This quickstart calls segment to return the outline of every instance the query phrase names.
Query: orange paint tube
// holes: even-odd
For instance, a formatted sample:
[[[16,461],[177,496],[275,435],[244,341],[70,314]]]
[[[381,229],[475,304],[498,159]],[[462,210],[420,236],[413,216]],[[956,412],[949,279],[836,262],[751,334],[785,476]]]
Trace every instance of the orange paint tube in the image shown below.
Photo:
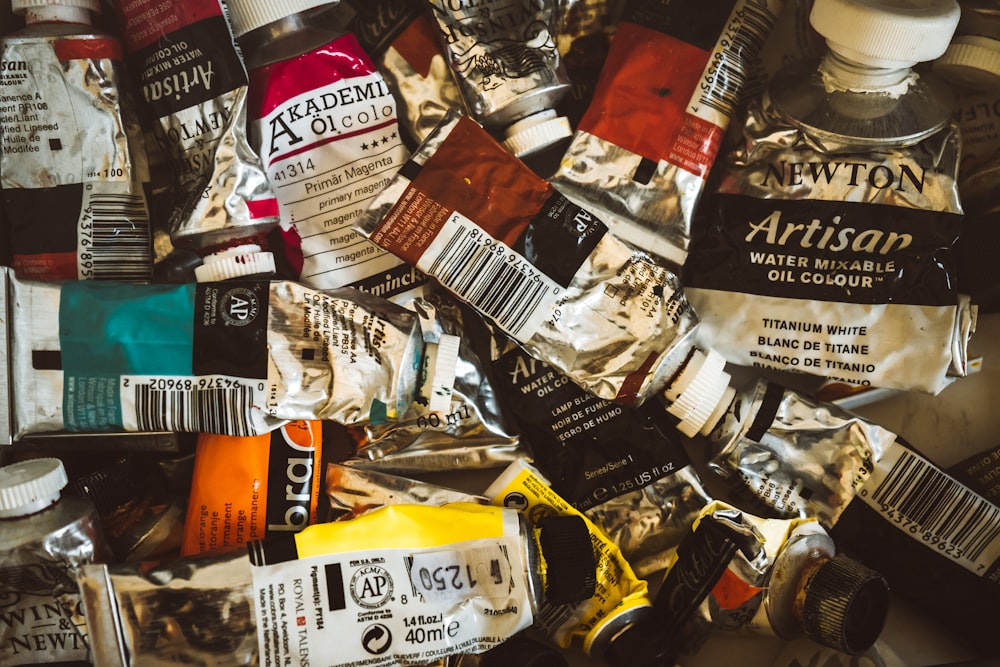
[[[322,478],[316,471],[321,469],[322,442],[320,421],[294,421],[261,436],[241,437],[202,433],[198,438],[181,555],[187,555],[229,549],[282,532],[296,532],[317,521],[317,506]]]

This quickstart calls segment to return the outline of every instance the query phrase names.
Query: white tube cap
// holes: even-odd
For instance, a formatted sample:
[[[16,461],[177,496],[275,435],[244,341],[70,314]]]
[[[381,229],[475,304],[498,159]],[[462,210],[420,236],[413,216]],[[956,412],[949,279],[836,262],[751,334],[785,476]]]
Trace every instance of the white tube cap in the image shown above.
[[[679,419],[678,430],[689,437],[693,437],[700,432],[706,434],[716,423],[735,395],[735,391],[729,384],[731,376],[724,371],[726,361],[717,351],[711,350],[706,354],[696,349],[686,365],[664,392],[665,396],[670,403],[666,408],[668,412]]]
[[[568,119],[559,115],[553,110],[546,110],[518,120],[505,130],[504,147],[516,156],[521,157],[540,150],[566,138],[571,137],[573,133]]]
[[[934,60],[944,53],[957,27],[961,14],[957,0],[815,0],[810,16],[810,23],[826,40],[830,49],[848,59],[871,67],[892,68],[911,67],[917,63]]]
[[[198,282],[208,282],[221,281],[246,276],[262,274],[274,274],[277,270],[272,252],[263,252],[261,246],[254,244],[246,244],[226,249],[203,258],[203,264],[194,269],[195,277]]]
[[[14,13],[22,13],[28,10],[32,9],[52,7],[63,7],[85,9],[98,14],[101,10],[100,0],[11,0],[11,8]]]
[[[11,518],[31,515],[48,507],[59,500],[61,491],[69,481],[61,460],[54,458],[31,459],[0,467],[0,518]]]
[[[933,63],[933,69],[936,74],[953,82],[980,91],[1000,89],[1000,40],[978,35],[955,36],[945,53]]]
[[[239,37],[255,29],[291,15],[321,6],[335,3],[339,0],[227,0],[227,4],[231,27],[235,36]]]

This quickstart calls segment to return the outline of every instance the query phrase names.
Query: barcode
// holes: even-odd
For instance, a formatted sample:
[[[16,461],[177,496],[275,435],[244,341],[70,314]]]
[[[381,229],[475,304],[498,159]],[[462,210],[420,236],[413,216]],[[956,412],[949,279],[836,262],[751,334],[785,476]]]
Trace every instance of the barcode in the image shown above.
[[[543,634],[551,636],[556,635],[558,630],[571,620],[577,605],[573,604],[553,605],[544,602],[540,607],[535,620],[535,625]],[[562,633],[558,633],[561,637]]]
[[[238,436],[256,435],[249,420],[253,405],[253,392],[249,387],[241,385],[229,387],[193,389],[154,389],[145,383],[134,386],[135,419],[138,431],[207,432]]]
[[[543,302],[554,297],[556,289],[553,282],[528,264],[523,257],[498,243],[473,224],[457,221],[452,233],[425,272],[434,276],[444,285],[468,302],[516,339],[523,340],[530,337],[532,331],[524,332],[537,326],[539,314],[545,314]],[[457,213],[450,221],[461,220]]]
[[[718,45],[722,49],[715,52],[707,70],[707,80],[702,86],[703,93],[698,102],[730,118],[734,115],[748,76],[754,69],[754,60],[774,24],[776,15],[763,4],[747,2],[734,15],[723,38]]]
[[[914,454],[905,450],[871,494],[873,500],[897,512],[922,531],[961,550],[963,558],[975,562],[1000,535],[1000,508],[985,499]]]
[[[85,230],[81,239],[80,262],[83,276],[97,280],[108,280],[130,282],[146,282],[150,280],[152,267],[151,235],[148,214],[144,200],[141,196],[128,194],[95,193],[89,196],[92,219],[92,229]]]

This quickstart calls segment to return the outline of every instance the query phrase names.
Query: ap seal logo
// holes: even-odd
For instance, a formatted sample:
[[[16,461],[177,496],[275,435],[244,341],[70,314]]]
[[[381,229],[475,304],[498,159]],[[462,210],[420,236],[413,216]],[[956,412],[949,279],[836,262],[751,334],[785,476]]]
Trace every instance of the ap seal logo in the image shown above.
[[[393,588],[392,578],[384,568],[374,565],[370,565],[360,568],[351,578],[350,591],[353,599],[359,606],[371,609],[380,607],[391,599]]]
[[[252,290],[244,287],[237,287],[224,292],[221,298],[220,310],[223,318],[228,326],[244,326],[253,322],[256,318],[260,310],[260,305],[256,296]]]

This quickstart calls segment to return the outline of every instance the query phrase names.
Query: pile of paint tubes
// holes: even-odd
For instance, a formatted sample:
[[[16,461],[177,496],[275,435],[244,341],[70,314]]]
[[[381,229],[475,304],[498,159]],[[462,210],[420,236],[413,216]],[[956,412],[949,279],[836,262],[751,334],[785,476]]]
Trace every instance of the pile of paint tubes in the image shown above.
[[[1000,311],[1000,273],[992,256],[1000,207],[1000,6],[993,0],[931,0],[906,6],[885,0],[728,0],[716,4],[638,0],[4,0],[0,12],[0,335],[0,428],[0,664],[187,665],[569,665],[694,665],[717,637],[766,636],[803,652],[774,664],[896,664],[882,634],[899,598],[986,660],[997,655],[991,632],[1000,589],[1000,511],[995,446],[948,470],[857,408],[895,393],[933,397],[995,359],[976,357],[976,328]]]

